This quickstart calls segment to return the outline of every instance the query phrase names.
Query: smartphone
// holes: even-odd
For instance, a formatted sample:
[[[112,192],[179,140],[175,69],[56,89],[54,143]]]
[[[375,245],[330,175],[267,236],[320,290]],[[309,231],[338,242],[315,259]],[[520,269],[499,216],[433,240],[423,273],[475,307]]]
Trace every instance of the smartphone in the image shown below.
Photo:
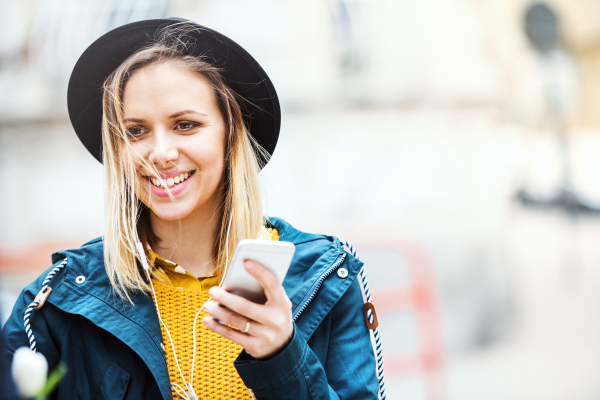
[[[238,295],[256,303],[264,304],[267,300],[262,287],[256,279],[245,270],[244,265],[245,260],[252,260],[261,264],[275,274],[279,282],[282,283],[286,275],[295,252],[295,246],[291,242],[244,239],[237,246],[224,281],[223,288],[229,292]]]

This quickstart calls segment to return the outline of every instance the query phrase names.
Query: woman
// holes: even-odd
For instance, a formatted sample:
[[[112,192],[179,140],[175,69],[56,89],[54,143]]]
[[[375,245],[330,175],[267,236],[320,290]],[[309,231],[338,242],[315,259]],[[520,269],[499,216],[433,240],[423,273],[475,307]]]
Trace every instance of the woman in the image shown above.
[[[107,187],[105,235],[74,249],[53,254],[53,267],[23,291],[5,327],[9,354],[24,345],[45,354],[51,368],[61,360],[70,368],[56,394],[57,398],[123,399],[160,398],[359,399],[384,397],[382,376],[378,380],[369,329],[374,319],[366,320],[358,274],[363,263],[345,252],[337,238],[299,232],[281,219],[263,219],[257,174],[275,148],[279,130],[279,106],[273,85],[255,60],[237,44],[216,32],[182,19],[140,21],[116,29],[101,37],[84,52],[72,74],[68,92],[69,112],[75,131],[89,151],[106,166]],[[263,286],[268,302],[258,305],[218,287],[236,245],[243,238],[290,241],[296,245],[296,253],[283,285],[263,265],[247,260],[245,267]]]

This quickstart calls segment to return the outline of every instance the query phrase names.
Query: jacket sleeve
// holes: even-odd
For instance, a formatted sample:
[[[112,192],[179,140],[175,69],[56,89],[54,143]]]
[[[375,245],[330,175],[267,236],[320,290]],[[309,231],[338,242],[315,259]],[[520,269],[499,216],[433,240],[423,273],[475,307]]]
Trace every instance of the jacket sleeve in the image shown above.
[[[24,327],[24,314],[27,307],[32,303],[42,286],[42,283],[48,272],[53,269],[56,265],[54,265],[45,272],[37,279],[25,288],[18,297],[16,302],[10,315],[2,329],[6,342],[1,351],[3,356],[11,361],[14,353],[17,349],[24,346],[29,347],[30,343]],[[37,350],[45,356],[48,362],[49,370],[52,370],[58,363],[60,359],[60,351],[53,337],[52,332],[57,332],[64,318],[56,309],[56,308],[47,302],[42,308],[32,311],[30,318],[30,324],[31,330],[35,338]],[[54,281],[59,280],[56,276]]]
[[[240,376],[248,388],[253,391],[257,399],[292,399],[296,400],[313,399],[335,400],[344,399],[378,399],[378,391],[375,358],[369,332],[362,311],[363,300],[358,280],[355,280],[314,333],[308,343],[295,326],[291,343],[279,354],[271,360],[258,361],[243,351],[234,364]],[[327,346],[325,359],[319,360],[310,346]]]

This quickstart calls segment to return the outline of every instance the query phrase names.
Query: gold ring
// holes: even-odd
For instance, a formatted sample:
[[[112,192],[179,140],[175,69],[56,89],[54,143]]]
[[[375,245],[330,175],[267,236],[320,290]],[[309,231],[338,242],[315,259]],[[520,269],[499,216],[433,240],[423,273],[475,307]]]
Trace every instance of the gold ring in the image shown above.
[[[250,321],[248,321],[245,326],[245,327],[242,331],[242,333],[247,333],[249,331],[250,325]]]

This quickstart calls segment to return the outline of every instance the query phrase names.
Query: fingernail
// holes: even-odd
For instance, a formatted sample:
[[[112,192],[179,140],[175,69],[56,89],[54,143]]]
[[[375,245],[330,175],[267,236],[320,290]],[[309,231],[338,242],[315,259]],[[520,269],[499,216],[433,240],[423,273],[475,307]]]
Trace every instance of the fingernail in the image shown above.
[[[254,261],[248,260],[246,263],[246,269],[249,271],[254,271],[256,268],[256,263]]]
[[[212,298],[216,298],[215,297],[218,293],[217,288],[215,287],[213,287],[209,289],[209,294]]]
[[[212,319],[209,317],[204,317],[202,320],[203,324],[208,327],[212,323]]]

